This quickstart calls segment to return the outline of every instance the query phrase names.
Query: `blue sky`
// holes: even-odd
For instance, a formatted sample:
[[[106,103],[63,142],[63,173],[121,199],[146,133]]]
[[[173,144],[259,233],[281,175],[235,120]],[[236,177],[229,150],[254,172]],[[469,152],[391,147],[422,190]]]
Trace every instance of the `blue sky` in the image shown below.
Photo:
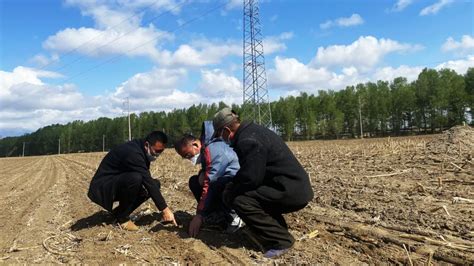
[[[242,98],[242,0],[11,0],[0,0],[0,136],[19,135],[53,123],[66,123],[78,119],[89,120],[103,116],[114,117],[122,115],[124,98],[130,97],[133,112],[169,110],[186,107],[202,102],[240,103]],[[298,94],[303,91],[311,93],[329,89],[337,90],[360,82],[389,80],[402,75],[413,81],[424,67],[453,69],[461,74],[474,65],[474,3],[466,0],[260,0],[260,6],[268,84],[271,99]]]

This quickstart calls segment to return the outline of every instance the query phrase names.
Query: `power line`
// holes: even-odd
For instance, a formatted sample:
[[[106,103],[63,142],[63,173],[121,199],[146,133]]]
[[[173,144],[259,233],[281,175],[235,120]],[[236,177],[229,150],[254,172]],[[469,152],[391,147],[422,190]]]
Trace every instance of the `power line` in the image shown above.
[[[138,12],[133,14],[133,15],[128,17],[116,24],[109,28],[110,29],[114,29],[120,25],[121,25],[132,18],[137,16],[141,13],[143,13],[148,9],[156,4],[161,1],[160,0],[156,0],[156,1],[142,9]],[[76,51],[80,48],[94,40],[105,34],[105,31],[104,31],[92,38],[79,45],[63,54],[62,56],[66,56]],[[157,16],[152,18],[149,22],[150,22],[165,14],[170,12],[178,7],[179,7],[183,6],[186,1],[182,1],[179,5],[174,6],[173,8],[166,11]],[[50,62],[46,64],[39,68],[39,70],[45,70],[46,67],[52,64],[52,62]],[[55,70],[56,71],[62,69],[71,64],[78,61],[79,60],[76,60],[69,64],[64,65],[61,67]],[[135,31],[137,29],[135,29],[131,31]],[[131,32],[127,32],[125,35],[129,33]],[[80,56],[79,58],[83,57],[84,56]]]
[[[140,28],[135,28],[133,29],[106,43],[101,45],[90,52],[98,51],[98,50],[107,46],[119,40],[133,32],[137,31]],[[154,17],[153,17],[144,23],[148,23],[153,21],[178,8],[183,7],[186,2],[187,1],[183,1],[181,4],[177,5],[171,9],[166,11]],[[54,71],[58,71],[67,67],[81,60],[87,56],[83,55],[76,58],[76,59],[72,61],[67,64],[65,64],[60,67],[56,69],[54,69]],[[76,50],[79,48],[83,46],[84,45],[80,45]],[[104,34],[104,33],[101,34],[97,36],[97,37]],[[160,38],[162,34],[160,34]]]
[[[95,69],[111,62],[119,58],[124,56],[126,54],[119,54],[108,59],[95,65],[90,68],[75,75],[63,81],[65,83],[85,74]],[[205,12],[200,15],[193,18],[185,22],[169,32],[175,32],[180,29],[197,20],[202,18],[226,5],[227,5],[227,3],[223,3],[223,4],[218,5],[213,8],[209,9]],[[155,40],[159,38],[163,34],[159,34],[161,35],[155,37],[150,40],[143,43],[137,46],[126,51],[125,52],[127,53],[135,50],[142,47]]]

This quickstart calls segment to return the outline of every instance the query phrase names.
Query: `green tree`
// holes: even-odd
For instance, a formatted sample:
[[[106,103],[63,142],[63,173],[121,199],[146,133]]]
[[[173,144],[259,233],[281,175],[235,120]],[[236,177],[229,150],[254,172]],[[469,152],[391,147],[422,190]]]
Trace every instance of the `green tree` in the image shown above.
[[[464,76],[465,82],[465,93],[466,91],[468,105],[470,109],[471,119],[471,123],[474,124],[474,67],[470,67],[472,68],[469,68]]]
[[[442,92],[443,102],[445,105],[443,109],[443,114],[447,112],[447,123],[443,124],[445,126],[449,126],[449,127],[461,124],[466,121],[465,112],[466,114],[466,108],[468,105],[468,96],[465,90],[465,81],[463,77],[452,70],[448,69],[443,69],[439,71],[440,79],[440,87],[442,88]]]

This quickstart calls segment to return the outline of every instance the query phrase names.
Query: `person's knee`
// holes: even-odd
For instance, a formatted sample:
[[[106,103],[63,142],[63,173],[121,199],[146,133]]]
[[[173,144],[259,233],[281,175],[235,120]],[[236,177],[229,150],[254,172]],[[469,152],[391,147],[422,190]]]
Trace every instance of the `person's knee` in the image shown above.
[[[247,196],[243,195],[239,195],[230,201],[230,207],[234,209],[239,213],[245,212],[250,209],[252,208],[251,200],[253,200]]]
[[[198,178],[199,178],[198,175],[194,175],[189,178],[188,185],[190,190],[193,191],[199,188],[200,189],[199,181]]]
[[[129,184],[132,185],[141,185],[143,179],[140,173],[136,172],[130,172],[127,178]]]

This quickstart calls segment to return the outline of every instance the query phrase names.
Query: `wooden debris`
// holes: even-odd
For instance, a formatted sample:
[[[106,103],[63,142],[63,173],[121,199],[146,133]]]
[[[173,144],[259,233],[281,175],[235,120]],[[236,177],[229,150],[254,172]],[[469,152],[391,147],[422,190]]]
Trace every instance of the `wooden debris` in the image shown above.
[[[405,244],[403,244],[403,247],[406,252],[410,265],[413,266],[413,262],[411,258],[408,250]]]
[[[403,174],[411,171],[411,169],[405,169],[405,170],[397,172],[384,174],[368,176],[365,176],[365,178],[370,178],[383,177],[387,177]]]
[[[446,205],[442,205],[444,206],[439,206],[431,210],[432,214],[433,213],[439,210],[443,209],[448,216],[451,217],[451,216],[447,209]]]
[[[300,241],[306,239],[311,239],[319,235],[319,231],[317,230],[315,230],[309,233],[304,235],[297,240],[298,241]]]
[[[460,197],[453,197],[452,202],[453,204],[457,203],[461,203],[474,204],[474,200],[473,199],[469,199]]]

